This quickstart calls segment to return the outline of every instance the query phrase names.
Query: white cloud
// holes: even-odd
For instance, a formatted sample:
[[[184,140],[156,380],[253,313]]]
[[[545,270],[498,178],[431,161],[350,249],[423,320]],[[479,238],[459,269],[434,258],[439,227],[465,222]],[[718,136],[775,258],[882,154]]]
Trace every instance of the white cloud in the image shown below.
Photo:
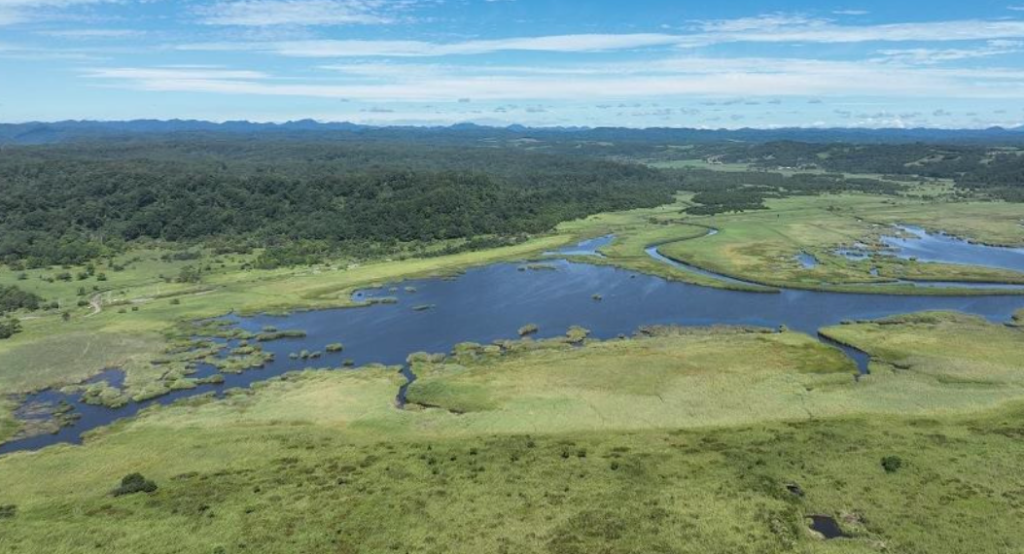
[[[88,70],[88,74],[93,77],[111,79],[122,79],[140,82],[180,81],[184,82],[195,81],[199,82],[218,81],[251,80],[249,81],[268,79],[269,75],[263,72],[246,70],[235,70],[204,66],[186,67],[124,68],[96,68]]]
[[[366,57],[430,57],[484,54],[507,51],[575,53],[632,50],[654,47],[692,47],[741,42],[780,43],[822,43],[909,42],[914,41],[935,42],[1024,39],[1024,20],[1007,20],[993,21],[971,20],[862,26],[838,25],[826,20],[787,15],[771,15],[751,18],[698,22],[698,32],[688,34],[637,33],[633,34],[585,34],[521,37],[441,43],[412,40],[320,40],[200,43],[179,45],[178,49],[209,51],[260,51],[293,57],[323,58]]]
[[[407,0],[391,1],[375,0],[223,0],[208,6],[201,7],[196,10],[203,23],[211,25],[251,26],[260,27],[283,25],[308,26],[364,25],[386,24],[395,21],[396,14],[413,3]]]
[[[360,40],[314,40],[259,43],[212,43],[186,44],[178,48],[185,50],[223,51],[241,51],[260,50],[286,56],[316,58],[367,57],[429,57],[484,54],[505,51],[567,52],[595,52],[634,49],[655,46],[670,46],[678,43],[678,36],[659,34],[581,34],[467,41],[450,43],[437,43],[404,40],[388,41]]]
[[[137,37],[145,35],[142,31],[123,29],[67,29],[61,30],[43,31],[38,34],[48,36],[71,39],[105,39]]]
[[[518,74],[493,73],[464,68],[455,71],[435,66],[431,73],[392,77],[370,82],[350,79],[347,74],[339,75],[335,82],[275,79],[257,72],[222,70],[186,70],[162,68],[127,68],[98,69],[88,72],[91,77],[138,89],[147,90],[352,99],[370,102],[456,101],[460,98],[488,101],[576,100],[580,101],[681,96],[747,97],[752,98],[866,96],[916,98],[921,96],[959,98],[1015,98],[1024,95],[1024,70],[942,69],[870,62],[846,62],[794,59],[742,58],[737,59],[683,58],[655,61],[640,67],[621,64],[591,65],[588,73],[576,74],[570,79],[551,71],[530,72],[526,67]]]
[[[922,48],[906,49],[895,49],[883,50],[878,53],[882,56],[879,61],[890,61],[919,64],[936,64],[945,62],[979,58],[1018,53],[1024,49],[1024,41],[994,40],[981,47],[973,48],[945,49]]]
[[[829,20],[783,15],[769,15],[759,17],[703,22],[700,28],[705,32],[682,37],[681,43],[695,46],[736,42],[781,43],[845,43],[878,42],[990,40],[1020,38],[1024,37],[1024,20],[961,20],[873,25],[839,25]]]

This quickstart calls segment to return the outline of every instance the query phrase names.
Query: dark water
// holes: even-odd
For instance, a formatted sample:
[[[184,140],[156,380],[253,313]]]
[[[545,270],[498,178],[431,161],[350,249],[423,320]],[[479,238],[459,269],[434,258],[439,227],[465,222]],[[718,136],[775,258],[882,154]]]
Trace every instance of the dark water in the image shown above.
[[[829,516],[817,515],[812,515],[807,517],[812,521],[810,525],[811,529],[821,534],[827,540],[832,539],[841,538],[846,536],[841,529],[837,521],[833,518]]]
[[[816,336],[818,329],[847,319],[869,319],[922,310],[956,310],[980,315],[997,322],[1008,321],[1015,310],[1024,308],[1024,297],[924,297],[840,294],[790,290],[773,293],[748,293],[708,288],[669,281],[621,269],[550,260],[556,271],[518,271],[518,264],[499,264],[470,270],[455,280],[429,279],[401,283],[396,293],[387,288],[356,292],[357,301],[393,295],[398,303],[359,308],[303,312],[288,316],[230,317],[238,326],[256,332],[269,325],[282,330],[294,329],[307,331],[306,338],[276,341],[262,345],[277,358],[264,368],[226,376],[225,384],[175,392],[157,399],[113,410],[81,404],[77,396],[48,391],[40,394],[52,401],[67,400],[82,414],[77,424],[58,433],[1,444],[0,453],[33,449],[60,442],[80,442],[80,433],[131,415],[144,407],[231,387],[243,387],[289,371],[311,367],[340,367],[350,358],[357,366],[376,362],[399,366],[412,351],[449,352],[456,343],[468,341],[481,343],[516,338],[519,327],[532,322],[540,327],[539,338],[563,335],[570,326],[579,325],[590,329],[596,338],[607,339],[635,332],[640,326],[662,324],[706,326],[723,324],[773,327],[784,326]],[[344,352],[309,361],[289,359],[289,352],[322,351],[327,344],[344,343]],[[847,348],[864,371],[868,357]],[[204,365],[196,377],[211,374],[212,368]],[[435,308],[417,312],[413,307],[430,304]],[[593,300],[595,294],[604,298],[600,303]]]

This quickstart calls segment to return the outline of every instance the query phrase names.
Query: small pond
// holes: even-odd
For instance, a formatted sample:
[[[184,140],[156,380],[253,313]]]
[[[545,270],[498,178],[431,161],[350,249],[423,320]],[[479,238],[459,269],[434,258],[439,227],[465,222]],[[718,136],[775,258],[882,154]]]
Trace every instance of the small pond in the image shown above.
[[[807,517],[810,521],[810,528],[814,531],[821,534],[826,540],[841,538],[846,536],[843,532],[838,522],[833,517],[822,515],[812,515]]]
[[[797,259],[801,265],[805,269],[813,269],[817,267],[819,263],[816,257],[810,254],[802,252],[797,255]]]

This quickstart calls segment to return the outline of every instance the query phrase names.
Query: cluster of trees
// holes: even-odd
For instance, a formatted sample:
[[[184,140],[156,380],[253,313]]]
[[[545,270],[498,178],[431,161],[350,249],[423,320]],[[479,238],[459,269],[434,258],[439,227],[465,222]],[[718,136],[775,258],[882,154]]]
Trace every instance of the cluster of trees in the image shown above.
[[[30,311],[39,309],[43,301],[38,295],[21,289],[15,285],[9,286],[0,285],[0,340],[8,339],[21,331],[21,322],[8,314],[21,310],[26,310]]]
[[[412,145],[345,145],[233,141],[214,141],[207,144],[165,142],[84,144],[8,149],[0,160],[0,261],[23,262],[31,266],[78,263],[108,254],[131,241],[147,238],[174,241],[229,241],[239,247],[284,245],[294,241],[309,241],[300,247],[272,253],[264,265],[275,265],[274,256],[301,260],[311,244],[389,243],[513,235],[545,231],[562,221],[603,211],[652,206],[670,201],[679,184],[658,171],[637,165],[495,148],[446,149]]]
[[[979,168],[958,178],[957,185],[966,189],[977,192],[983,192],[991,196],[1010,202],[1024,202],[1024,155],[1016,153],[1003,153],[994,155],[990,158]]]
[[[896,194],[904,188],[901,184],[873,179],[847,178],[839,174],[800,173],[791,175],[759,171],[736,171],[688,170],[682,173],[683,188],[697,192],[693,199],[698,205],[687,209],[688,214],[711,215],[719,213],[764,209],[765,198],[804,195],[831,194],[845,192],[868,192],[882,194]]]
[[[31,311],[39,308],[42,300],[39,296],[31,292],[25,291],[14,285],[8,286],[0,285],[0,315],[4,315],[8,313],[20,310],[26,310]]]

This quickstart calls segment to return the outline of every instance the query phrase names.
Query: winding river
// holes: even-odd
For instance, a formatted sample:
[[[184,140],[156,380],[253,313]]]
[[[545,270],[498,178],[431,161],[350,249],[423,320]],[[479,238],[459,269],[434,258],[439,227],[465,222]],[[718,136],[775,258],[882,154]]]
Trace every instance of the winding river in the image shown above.
[[[226,376],[223,384],[202,386],[114,409],[85,405],[79,397],[50,390],[29,396],[28,403],[68,401],[81,416],[77,423],[50,434],[16,440],[0,446],[0,453],[36,449],[61,442],[80,443],[82,433],[134,414],[151,404],[166,404],[185,397],[249,385],[286,372],[311,367],[341,367],[346,359],[357,365],[377,363],[400,366],[411,352],[448,352],[460,341],[486,342],[517,337],[517,329],[530,322],[539,326],[538,338],[562,335],[573,324],[590,329],[595,338],[608,339],[633,333],[641,326],[663,324],[700,326],[715,325],[784,326],[816,336],[818,329],[847,320],[870,319],[923,310],[956,310],[982,316],[994,322],[1007,322],[1015,311],[1024,308],[1024,296],[921,297],[833,293],[786,289],[774,294],[715,289],[671,281],[618,268],[551,259],[549,271],[521,271],[523,264],[503,263],[472,269],[455,279],[420,279],[385,288],[355,292],[355,300],[394,297],[395,301],[369,307],[302,312],[287,316],[226,317],[239,327],[258,333],[264,326],[307,331],[306,337],[265,343],[264,349],[275,354],[275,360],[263,368]],[[302,350],[323,351],[327,343],[344,343],[344,352],[309,361],[290,359],[288,354]],[[606,237],[555,254],[587,255],[611,239]],[[846,348],[863,373],[867,368],[867,355]],[[204,364],[194,378],[212,374],[214,369]],[[651,248],[647,253],[663,262],[675,264]],[[116,381],[114,372],[100,377]]]

